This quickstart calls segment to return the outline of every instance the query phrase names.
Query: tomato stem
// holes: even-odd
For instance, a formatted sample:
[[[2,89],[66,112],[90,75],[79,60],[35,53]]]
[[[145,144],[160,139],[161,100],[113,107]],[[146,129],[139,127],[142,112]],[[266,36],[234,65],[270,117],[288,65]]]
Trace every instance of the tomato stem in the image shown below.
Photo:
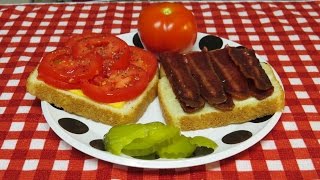
[[[165,9],[164,7],[162,11],[164,15],[169,15],[173,12],[172,11],[170,8],[166,7]]]

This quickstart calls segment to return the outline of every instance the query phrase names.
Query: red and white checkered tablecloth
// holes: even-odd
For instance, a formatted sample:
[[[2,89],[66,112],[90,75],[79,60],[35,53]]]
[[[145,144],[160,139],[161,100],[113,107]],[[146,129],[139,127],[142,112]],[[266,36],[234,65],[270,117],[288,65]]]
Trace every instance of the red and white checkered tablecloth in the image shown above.
[[[191,168],[160,170],[151,170],[121,166],[96,159],[73,148],[58,137],[49,127],[42,113],[40,101],[26,92],[26,79],[31,71],[36,67],[44,53],[53,50],[72,33],[93,32],[99,32],[117,34],[136,31],[138,17],[142,8],[150,2],[103,2],[97,3],[0,5],[0,179],[15,179],[19,178],[42,179],[52,178],[85,179],[212,179],[315,179],[320,178],[320,29],[320,1],[297,2],[219,2],[182,2],[195,14],[200,32],[210,33],[239,43],[245,46],[253,48],[258,54],[267,59],[279,74],[284,85],[286,96],[286,104],[283,114],[274,129],[257,144],[235,156],[216,162]]]

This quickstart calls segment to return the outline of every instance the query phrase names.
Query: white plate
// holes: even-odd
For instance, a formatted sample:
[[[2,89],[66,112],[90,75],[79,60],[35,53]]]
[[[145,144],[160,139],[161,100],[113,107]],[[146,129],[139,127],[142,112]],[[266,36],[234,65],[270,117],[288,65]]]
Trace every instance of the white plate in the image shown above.
[[[254,145],[256,143],[269,133],[278,121],[282,113],[278,112],[265,121],[258,123],[249,122],[241,124],[236,124],[223,127],[192,131],[182,132],[185,136],[204,136],[213,140],[218,144],[218,148],[212,153],[208,155],[199,157],[195,157],[184,159],[167,159],[145,160],[137,159],[123,155],[124,156],[117,156],[105,151],[100,150],[91,146],[90,141],[98,139],[102,139],[104,135],[111,128],[110,126],[95,122],[76,115],[65,112],[54,107],[50,104],[43,101],[41,104],[44,115],[49,125],[58,136],[73,147],[89,155],[99,159],[117,164],[128,166],[146,168],[156,168],[160,169],[169,168],[177,168],[188,167],[205,164],[221,160],[227,158],[243,151]],[[161,113],[158,99],[156,98],[149,106],[142,118],[137,123],[145,123],[153,121],[165,122]],[[88,132],[81,134],[75,134],[68,131],[61,127],[58,121],[62,118],[72,118],[84,123],[88,128]],[[222,138],[235,131],[243,131],[251,133],[253,135],[245,141],[234,144],[227,144],[222,141]],[[119,36],[130,45],[134,44],[132,39],[136,33],[127,33]],[[193,50],[199,50],[198,46],[200,39],[201,39],[209,34],[199,33]],[[240,46],[237,43],[221,38],[222,46],[228,45],[233,46]],[[257,56],[261,61],[265,61],[261,57]],[[280,78],[276,75],[281,84]]]

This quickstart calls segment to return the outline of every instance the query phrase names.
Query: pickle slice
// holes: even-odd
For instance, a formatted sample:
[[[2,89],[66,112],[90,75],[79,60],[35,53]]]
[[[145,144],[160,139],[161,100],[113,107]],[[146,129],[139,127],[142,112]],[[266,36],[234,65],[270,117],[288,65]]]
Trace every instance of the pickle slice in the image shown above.
[[[112,127],[106,135],[105,133],[104,139],[105,149],[109,151],[114,154],[119,155],[124,146],[131,143],[134,139],[146,137],[148,134],[148,130],[146,127],[141,124],[131,124],[127,125],[121,125]]]
[[[214,149],[216,149],[218,146],[215,142],[208,138],[201,136],[196,136],[190,139],[190,143],[191,143],[197,146],[198,147],[204,147]]]
[[[170,144],[167,146],[161,147],[157,152],[160,158],[183,158],[190,157],[194,151],[196,147],[197,146],[191,143],[190,144],[189,138],[183,135],[179,135],[181,136],[178,136],[174,139],[172,144]]]
[[[149,135],[143,138],[136,139],[129,144],[125,146],[122,150],[123,153],[130,156],[145,156],[152,153],[156,152],[156,150],[160,147],[165,146],[171,143],[173,138],[178,135],[180,134],[180,132],[178,128],[172,126],[168,126],[156,124],[147,124],[147,128],[149,128],[148,134]]]

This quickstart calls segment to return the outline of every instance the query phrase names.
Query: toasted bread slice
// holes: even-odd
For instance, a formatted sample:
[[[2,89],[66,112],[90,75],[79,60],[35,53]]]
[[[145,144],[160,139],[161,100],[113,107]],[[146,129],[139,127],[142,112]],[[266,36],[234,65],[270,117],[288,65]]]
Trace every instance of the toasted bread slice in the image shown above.
[[[165,75],[163,70],[161,70],[161,78],[158,85],[158,94],[159,100],[164,117],[167,123],[176,126],[185,131],[190,130],[194,130],[223,126],[235,123],[241,123],[249,121],[264,116],[273,114],[278,111],[282,111],[284,107],[284,93],[283,88],[280,84],[275,75],[272,68],[269,64],[265,63],[261,63],[261,65],[267,74],[271,81],[274,87],[274,91],[272,95],[262,100],[258,100],[253,97],[243,100],[234,100],[235,106],[232,111],[220,111],[209,105],[207,103],[204,108],[194,113],[188,113],[184,112],[176,98],[176,97],[172,90],[171,86],[168,80]]]
[[[135,123],[143,115],[147,108],[150,103],[154,100],[157,95],[158,74],[157,72],[143,93],[134,99],[128,101],[124,103],[123,107],[116,107],[106,104],[97,102],[92,100],[85,96],[81,96],[66,90],[61,90],[49,85],[42,81],[37,78],[38,74],[37,68],[28,76],[27,85],[27,91],[41,100],[55,105],[55,106],[63,108],[67,112],[82,116],[89,119],[109,125],[113,126],[122,124]]]

